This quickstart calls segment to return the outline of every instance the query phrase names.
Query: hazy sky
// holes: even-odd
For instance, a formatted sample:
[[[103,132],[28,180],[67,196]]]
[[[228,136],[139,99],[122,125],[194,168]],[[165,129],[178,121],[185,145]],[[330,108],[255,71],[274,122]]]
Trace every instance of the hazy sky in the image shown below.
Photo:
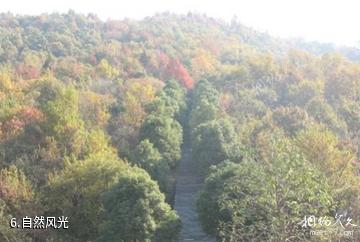
[[[360,41],[360,1],[352,0],[232,0],[131,0],[127,1],[115,0],[61,0],[57,1],[45,0],[2,0],[0,7],[0,12],[9,12],[20,14],[38,14],[46,12],[66,12],[71,9],[81,13],[94,13],[104,20],[109,18],[114,19],[122,19],[126,17],[139,19],[160,12],[168,11],[178,13],[185,13],[190,12],[205,13],[210,16],[230,20],[236,15],[239,21],[246,25],[262,31],[266,31],[275,36],[284,37],[301,37],[307,40],[316,40],[324,42],[333,42],[339,44],[344,44],[353,45]]]

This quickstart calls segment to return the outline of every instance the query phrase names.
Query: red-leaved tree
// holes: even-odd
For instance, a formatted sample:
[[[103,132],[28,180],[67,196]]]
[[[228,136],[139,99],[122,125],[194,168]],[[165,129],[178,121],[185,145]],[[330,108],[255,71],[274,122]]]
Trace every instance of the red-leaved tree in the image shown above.
[[[178,59],[171,59],[168,64],[166,68],[165,74],[168,79],[174,79],[176,80],[187,89],[192,89],[194,85],[194,81],[193,80],[186,69]]]

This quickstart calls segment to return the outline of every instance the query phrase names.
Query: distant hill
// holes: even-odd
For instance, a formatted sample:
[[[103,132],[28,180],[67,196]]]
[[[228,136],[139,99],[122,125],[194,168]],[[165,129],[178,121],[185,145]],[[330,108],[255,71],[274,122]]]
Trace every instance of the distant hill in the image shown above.
[[[360,60],[360,49],[351,47],[336,47],[331,44],[312,42],[307,42],[300,40],[288,40],[275,38],[266,33],[258,32],[235,21],[230,23],[202,15],[195,14],[177,15],[166,13],[159,14],[151,17],[147,17],[140,21],[127,19],[123,20],[113,20],[104,22],[94,15],[90,14],[86,16],[77,14],[71,10],[66,14],[45,14],[38,16],[15,16],[9,13],[0,14],[0,62],[22,62],[26,53],[30,51],[35,51],[45,59],[51,56],[56,58],[61,57],[73,57],[86,63],[93,61],[93,56],[100,60],[108,44],[126,46],[131,49],[136,49],[140,53],[146,50],[159,49],[167,54],[185,59],[192,55],[193,50],[201,47],[218,53],[235,46],[244,44],[261,51],[268,51],[277,55],[281,55],[294,48],[308,51],[314,54],[319,55],[331,52],[339,52],[351,60]]]

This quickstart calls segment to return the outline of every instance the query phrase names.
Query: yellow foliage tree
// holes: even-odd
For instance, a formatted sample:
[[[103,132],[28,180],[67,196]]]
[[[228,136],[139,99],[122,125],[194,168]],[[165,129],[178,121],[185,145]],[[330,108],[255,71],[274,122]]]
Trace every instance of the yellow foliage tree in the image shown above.
[[[81,93],[79,103],[79,110],[81,113],[82,119],[85,120],[86,126],[91,127],[89,128],[103,127],[106,125],[110,117],[110,113],[108,112],[108,108],[110,104],[115,100],[109,95],[103,95],[90,91],[86,91]]]
[[[191,61],[192,75],[195,79],[200,79],[203,75],[210,74],[214,73],[216,71],[217,61],[213,55],[212,55],[208,52],[204,50],[199,50],[192,59]]]
[[[98,69],[102,76],[109,79],[113,79],[119,75],[120,73],[120,71],[112,66],[106,59],[102,59],[98,65]]]
[[[138,129],[142,123],[146,115],[144,108],[146,104],[151,102],[155,97],[155,91],[152,85],[148,84],[142,85],[139,83],[133,83],[125,93],[123,101],[123,105],[125,112],[123,116],[123,120],[126,124]]]

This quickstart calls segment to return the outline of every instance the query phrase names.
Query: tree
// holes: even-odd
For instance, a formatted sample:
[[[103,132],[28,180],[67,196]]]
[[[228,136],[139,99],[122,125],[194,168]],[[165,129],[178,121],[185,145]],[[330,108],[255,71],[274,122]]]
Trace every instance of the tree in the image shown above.
[[[356,141],[357,137],[359,137],[360,131],[360,108],[359,101],[354,101],[348,100],[344,100],[343,99],[339,108],[339,112],[340,114],[346,122],[347,123],[348,131],[351,137]],[[357,141],[359,145],[360,145],[360,141]]]
[[[159,97],[165,101],[165,105],[172,110],[173,115],[179,122],[184,121],[185,117],[184,118],[187,105],[186,90],[182,87],[174,80],[169,80],[166,84],[162,90],[163,91],[158,94],[158,98]]]
[[[122,105],[125,111],[123,114],[123,118],[126,125],[132,126],[137,129],[139,128],[144,120],[146,113],[144,109],[145,105],[151,102],[155,97],[155,91],[152,85],[148,84],[142,85],[139,83],[135,83],[130,85],[128,89],[125,93],[123,98]]]
[[[275,107],[277,103],[279,98],[275,90],[271,88],[262,88],[257,90],[256,97],[257,99],[265,104],[269,107],[273,108]]]
[[[238,92],[234,99],[229,108],[229,112],[232,116],[238,118],[236,119],[241,120],[245,118],[249,118],[254,117],[258,119],[259,119],[266,115],[268,111],[268,109],[264,103],[256,98],[253,91],[248,89],[244,89],[244,90]]]
[[[19,215],[20,216],[29,211],[30,206],[33,201],[35,196],[32,185],[23,172],[16,167],[17,166],[12,165],[11,167],[5,168],[0,171],[0,199],[6,203],[10,213],[15,216]]]
[[[193,147],[192,152],[192,159],[197,163],[200,170],[206,173],[207,169],[211,166],[219,163],[224,160],[233,158],[236,159],[241,157],[241,149],[236,132],[235,132],[233,124],[227,119],[220,119],[211,121],[201,124],[194,130],[192,142]]]
[[[302,109],[296,106],[292,106],[288,107],[280,107],[274,110],[273,115],[273,119],[278,126],[284,129],[284,131],[288,134],[293,135],[300,130],[304,128],[309,121],[308,114]]]
[[[11,228],[9,226],[9,222],[13,217],[12,215],[7,212],[7,207],[5,203],[1,198],[0,200],[0,240],[6,242],[33,242],[32,238],[22,231],[17,229]]]
[[[325,83],[325,97],[330,103],[335,104],[344,97],[350,100],[356,100],[360,94],[360,90],[359,86],[360,82],[359,80],[360,74],[360,69],[359,65],[347,63],[344,59],[336,65],[332,65],[333,69],[327,72],[327,79]],[[329,63],[331,58],[328,59]]]
[[[347,125],[345,121],[340,118],[334,110],[331,105],[329,105],[326,101],[321,98],[315,98],[311,100],[310,100],[306,107],[305,107],[308,114],[314,118],[316,120],[321,123],[325,125],[334,132],[341,136],[341,137],[345,137],[345,136],[347,132]]]
[[[219,92],[206,80],[200,80],[196,85],[191,97],[191,109],[189,123],[191,129],[195,129],[199,124],[214,120],[218,117],[220,111],[218,107],[219,105]]]
[[[219,111],[217,107],[213,104],[208,102],[208,101],[204,99],[202,100],[201,100],[199,104],[191,110],[189,122],[189,126],[194,130],[200,124],[215,120],[219,115],[218,116]]]
[[[248,65],[250,76],[251,74],[251,83],[247,83],[249,84],[253,87],[268,87],[273,85],[275,80],[278,78],[279,74],[279,67],[277,63],[275,61],[273,55],[272,55],[268,53],[256,53],[258,54],[253,54],[247,57],[246,64]]]
[[[139,141],[139,131],[142,124],[150,111],[146,107],[154,102],[156,98],[155,93],[155,89],[153,85],[148,83],[148,80],[139,80],[143,82],[136,81],[132,82],[125,86],[121,86],[123,93],[119,98],[118,104],[113,106],[118,109],[113,108],[112,116],[110,120],[109,132],[120,153],[125,156],[129,156],[132,149],[136,146]]]
[[[318,216],[330,216],[333,208],[334,203],[329,186],[325,177],[301,156],[294,146],[288,141],[273,141],[273,156],[268,161],[262,160],[257,162],[252,160],[246,160],[239,164],[226,162],[212,168],[197,203],[199,215],[204,228],[209,234],[215,234],[223,241],[249,241],[253,240],[272,241],[305,240],[309,239],[309,232],[305,229],[300,229],[298,224],[304,216],[311,214]]]
[[[160,153],[148,139],[144,139],[137,146],[133,152],[131,160],[133,164],[138,166],[142,168],[148,172],[153,180],[157,181],[162,192],[167,193],[170,191],[169,182],[170,168],[168,162],[164,160]]]
[[[98,154],[100,154],[105,155],[103,154],[113,155],[114,157],[118,156],[115,148],[111,146],[109,137],[105,134],[103,130],[99,129],[94,129],[87,132],[84,138],[84,145],[82,155],[82,157],[87,157],[91,155]]]
[[[15,111],[25,103],[25,95],[23,91],[23,87],[16,79],[11,66],[0,66],[0,122],[8,119],[14,115]]]
[[[20,242],[24,241],[29,242],[33,241],[28,231],[22,231],[18,229],[10,228],[9,223],[12,218],[18,218],[32,215],[39,212],[35,203],[35,193],[32,185],[23,172],[13,165],[0,171],[0,240],[7,242]]]
[[[165,116],[159,116],[149,115],[145,120],[141,127],[140,132],[140,136],[141,140],[148,139],[158,150],[162,156],[168,163],[170,167],[174,167],[176,163],[181,157],[182,131],[181,125],[175,120],[169,117]]]
[[[324,87],[323,86],[323,82],[314,80],[304,80],[299,83],[292,85],[289,86],[288,90],[287,103],[292,103],[301,107],[303,107],[313,98],[321,95],[323,91]]]
[[[31,65],[29,65],[21,64],[17,66],[17,70],[16,71],[18,75],[22,77],[22,78],[26,80],[31,79],[38,78],[40,75],[40,70],[35,67]]]
[[[91,128],[95,128],[99,127],[102,128],[106,126],[110,117],[109,109],[110,105],[114,102],[113,98],[109,95],[103,95],[90,91],[85,91],[80,94],[79,101],[79,110],[81,114],[81,118],[85,121],[86,127]]]
[[[116,183],[121,173],[125,169],[125,164],[121,161],[114,154],[98,153],[93,155],[89,155],[85,160],[67,160],[64,169],[60,172],[51,176],[45,189],[41,200],[43,201],[46,213],[55,216],[66,216],[72,221],[67,233],[60,232],[54,236],[65,238],[68,241],[75,241],[82,240],[86,241],[98,237],[100,229],[99,219],[102,215],[103,209],[103,205],[101,201],[101,194],[109,189],[112,185]]]
[[[98,65],[97,67],[99,71],[101,76],[108,79],[113,79],[120,75],[120,71],[115,68],[109,64],[109,63],[106,59],[102,59]]]
[[[166,95],[163,91],[160,91],[157,95],[154,100],[147,105],[146,105],[145,109],[147,113],[152,115],[159,116],[165,116],[171,118],[175,118],[175,107],[169,105],[169,99],[172,99]]]
[[[212,104],[217,105],[219,100],[219,93],[209,81],[205,80],[199,80],[201,81],[197,82],[192,95],[192,107],[196,107],[202,100],[205,100]]]
[[[2,126],[4,130],[3,133],[4,140],[14,139],[15,138],[19,135],[23,133],[30,126],[35,126],[42,122],[43,120],[43,114],[41,111],[34,107],[29,106],[25,106],[25,107],[20,108],[19,107],[17,111],[13,113],[13,115],[6,120],[3,121],[3,125]],[[30,139],[27,141],[31,141],[30,137],[26,137]],[[36,135],[34,134],[28,134],[31,135]],[[32,142],[35,143],[37,142]]]
[[[179,218],[176,214],[165,201],[165,196],[160,192],[156,183],[150,179],[149,175],[144,171],[138,168],[134,168],[120,177],[118,181],[103,197],[105,213],[104,217],[105,221],[102,226],[102,232],[101,241],[176,241],[180,231],[181,224]]]
[[[72,87],[63,87],[56,91],[56,95],[52,97],[44,103],[41,103],[44,114],[46,118],[45,129],[48,135],[54,137],[61,145],[62,151],[67,154],[80,155],[83,143],[84,127],[84,123],[80,116],[78,102],[78,92]]]
[[[237,164],[229,162],[222,163],[217,166],[212,168],[206,180],[205,185],[197,201],[197,209],[202,226],[207,233],[218,237],[223,241],[236,241],[249,240],[256,238],[263,240],[269,239],[271,219],[271,195],[267,190],[264,172],[260,170],[256,164],[252,162],[245,162],[242,164]],[[233,227],[235,231],[228,230],[229,225]],[[225,200],[226,196],[230,199],[226,202]],[[233,198],[228,197],[232,192]],[[235,238],[234,232],[238,234]],[[251,201],[257,202],[251,204]],[[242,216],[242,218],[237,217]]]
[[[358,201],[359,190],[358,185],[359,179],[358,174],[359,166],[354,149],[350,144],[340,140],[334,133],[324,127],[316,125],[313,125],[300,132],[296,137],[296,143],[303,155],[327,177],[331,186],[332,193],[338,203],[337,206],[337,211],[347,211],[355,219],[360,219],[360,205]]]
[[[195,77],[200,78],[204,76],[205,75],[210,75],[214,73],[217,65],[218,64],[216,58],[208,52],[204,50],[199,50],[196,54],[191,60],[191,65],[192,73],[193,73]]]
[[[335,181],[335,177],[339,178],[342,176],[347,176],[346,173],[354,174],[355,170],[354,162],[356,158],[352,148],[341,143],[334,133],[324,127],[317,125],[313,125],[308,127],[304,130],[298,133],[296,137],[296,143],[307,159],[311,162],[318,166],[326,175],[328,177],[334,176],[332,182],[338,183],[341,181]]]
[[[174,79],[176,80],[183,86],[187,89],[192,89],[194,84],[194,82],[193,80],[186,69],[181,63],[178,59],[171,59],[168,64],[165,72],[168,79]]]

